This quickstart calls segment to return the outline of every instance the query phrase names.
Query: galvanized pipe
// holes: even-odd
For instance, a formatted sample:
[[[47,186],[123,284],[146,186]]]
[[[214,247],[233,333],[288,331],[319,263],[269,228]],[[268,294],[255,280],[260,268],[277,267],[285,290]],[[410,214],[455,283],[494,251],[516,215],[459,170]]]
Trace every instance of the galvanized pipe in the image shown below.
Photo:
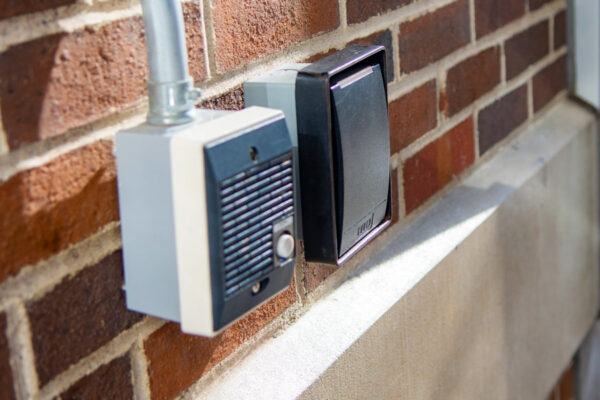
[[[174,125],[186,123],[194,120],[195,105],[200,96],[199,91],[193,87],[193,79],[189,76],[186,44],[182,10],[180,0],[141,0],[145,30],[149,69],[148,89],[150,106],[147,119],[148,123],[155,125]]]

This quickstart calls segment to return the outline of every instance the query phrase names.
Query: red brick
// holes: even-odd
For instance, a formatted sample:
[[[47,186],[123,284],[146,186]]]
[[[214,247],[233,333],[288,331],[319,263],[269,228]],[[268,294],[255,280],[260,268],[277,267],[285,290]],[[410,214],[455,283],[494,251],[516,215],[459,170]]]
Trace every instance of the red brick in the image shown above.
[[[468,43],[470,39],[469,6],[466,0],[460,0],[414,20],[401,24],[399,40],[400,46],[400,61],[402,73],[408,73],[420,69],[433,62],[442,58]]]
[[[145,352],[148,359],[148,369],[151,391],[153,400],[169,400],[174,398],[195,382],[217,364],[223,360],[243,343],[254,335],[285,310],[297,301],[295,283],[293,283],[282,293],[236,323],[215,338],[207,338],[183,334],[178,324],[169,323],[151,335],[144,343]]]
[[[414,2],[416,0],[367,0],[369,1],[361,0],[347,0],[347,16],[349,24],[365,21],[369,18]]]
[[[9,351],[7,339],[7,323],[5,314],[0,314],[0,397],[4,400],[12,400],[16,399],[14,391],[11,367],[9,361]]]
[[[102,366],[95,371],[81,379],[59,396],[60,400],[102,400],[106,399],[117,400],[128,400],[133,399],[133,392],[131,371],[129,359],[127,354]]]
[[[519,18],[525,14],[525,0],[475,0],[475,14],[476,34],[478,38],[486,35]]]
[[[54,136],[97,120],[110,114],[115,110],[133,106],[143,99],[146,93],[147,59],[141,18],[132,18],[114,22],[95,29],[91,28],[71,33],[56,34],[13,46],[0,55],[0,100],[3,122],[10,148],[15,149],[27,143]],[[199,9],[197,5],[189,4],[184,8],[188,26],[188,38],[191,68],[195,78],[200,79],[205,76]]]
[[[215,110],[242,110],[245,106],[244,95],[244,91],[243,86],[237,86],[226,93],[217,97],[202,101],[198,106],[199,108]]]
[[[554,0],[529,0],[529,7],[530,11],[536,10],[537,9],[548,3],[549,3]]]
[[[531,65],[541,59],[549,53],[549,22],[545,20],[515,35],[506,41],[505,45],[506,69],[507,79],[512,79],[524,71]]]
[[[474,162],[474,151],[473,122],[472,118],[468,118],[404,162],[403,169],[405,205],[407,214],[411,213],[452,180],[454,176],[458,175]]]
[[[29,316],[36,367],[42,386],[71,365],[99,348],[141,319],[141,315],[126,309],[123,287],[122,255],[120,250],[106,257],[94,265],[86,268],[74,276],[65,278],[53,289],[41,298],[27,303],[27,311]]]
[[[457,113],[472,103],[481,96],[490,91],[500,83],[500,51],[499,47],[492,47],[481,52],[461,62],[450,69],[447,74],[446,88],[441,105],[445,110],[447,114],[451,116]]]
[[[202,33],[203,20],[200,7],[197,3],[183,3],[182,5],[186,34],[186,39],[188,60],[189,70],[190,74],[194,80],[199,81],[203,80],[206,76],[206,69],[204,51],[204,43]]]
[[[3,0],[0,4],[0,20],[3,19],[35,12],[47,10],[62,6],[71,5],[77,3],[78,0]]]
[[[515,129],[527,120],[528,116],[527,95],[527,86],[523,85],[480,111],[478,120],[479,134],[479,148],[480,154],[484,153],[510,134]]]
[[[111,141],[100,141],[81,148],[77,149],[56,158],[45,165],[18,173],[7,181],[0,184],[0,203],[4,209],[0,216],[0,282],[11,275],[15,275],[22,267],[38,262],[78,242],[97,231],[103,226],[119,219],[116,179],[116,170]]]
[[[393,60],[392,39],[392,35],[390,30],[384,30],[386,31],[376,33],[364,38],[356,39],[348,44],[371,45],[380,45],[386,47],[386,58],[387,78],[387,82],[392,82],[394,79],[394,64]]]
[[[559,49],[567,44],[567,13],[565,9],[557,14],[554,19],[554,50]]]
[[[282,0],[278,1],[264,0],[214,0],[213,23],[215,28],[216,48],[216,60],[218,72],[241,66],[255,59],[311,37],[319,33],[330,31],[339,26],[339,8],[337,0]]]
[[[435,80],[431,80],[407,94],[393,101],[389,105],[390,130],[391,138],[391,152],[393,154],[401,150],[420,137],[424,134],[437,126],[437,105],[436,84]]]
[[[552,100],[558,93],[567,88],[566,56],[563,56],[539,72],[533,79],[533,91],[534,111],[537,112]]]

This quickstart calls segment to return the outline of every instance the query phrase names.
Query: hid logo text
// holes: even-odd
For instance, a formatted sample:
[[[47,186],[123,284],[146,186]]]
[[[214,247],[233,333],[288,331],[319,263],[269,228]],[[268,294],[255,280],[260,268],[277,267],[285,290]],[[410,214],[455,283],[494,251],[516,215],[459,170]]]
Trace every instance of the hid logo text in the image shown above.
[[[360,236],[372,228],[373,225],[374,215],[373,213],[370,218],[358,227],[357,232],[357,236]]]

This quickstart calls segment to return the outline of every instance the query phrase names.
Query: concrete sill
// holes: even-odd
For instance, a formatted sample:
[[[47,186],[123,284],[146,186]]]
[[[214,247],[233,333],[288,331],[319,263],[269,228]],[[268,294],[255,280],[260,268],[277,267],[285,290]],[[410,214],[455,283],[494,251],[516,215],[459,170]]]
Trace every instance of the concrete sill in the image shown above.
[[[509,145],[496,154],[456,188],[428,210],[377,254],[354,276],[317,303],[296,322],[277,337],[269,340],[254,350],[236,366],[190,397],[199,399],[274,399],[317,398],[315,393],[306,392],[387,313],[481,226],[496,213],[499,208],[516,191],[537,174],[564,148],[583,132],[589,132],[595,125],[595,117],[569,100],[558,104],[544,117]],[[402,323],[422,316],[409,314]],[[330,398],[340,398],[332,393]],[[361,398],[358,391],[354,398]]]

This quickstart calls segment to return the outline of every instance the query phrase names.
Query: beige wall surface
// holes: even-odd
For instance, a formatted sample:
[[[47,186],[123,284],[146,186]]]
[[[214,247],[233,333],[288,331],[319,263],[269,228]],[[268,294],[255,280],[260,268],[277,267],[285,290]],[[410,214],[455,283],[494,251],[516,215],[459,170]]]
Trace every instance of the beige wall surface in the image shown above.
[[[301,395],[303,399],[541,399],[546,397],[591,326],[597,311],[598,297],[598,271],[595,224],[596,217],[596,137],[591,127],[586,132],[578,135],[528,181],[510,195],[501,206],[445,259],[401,299],[361,337],[315,382]]]

